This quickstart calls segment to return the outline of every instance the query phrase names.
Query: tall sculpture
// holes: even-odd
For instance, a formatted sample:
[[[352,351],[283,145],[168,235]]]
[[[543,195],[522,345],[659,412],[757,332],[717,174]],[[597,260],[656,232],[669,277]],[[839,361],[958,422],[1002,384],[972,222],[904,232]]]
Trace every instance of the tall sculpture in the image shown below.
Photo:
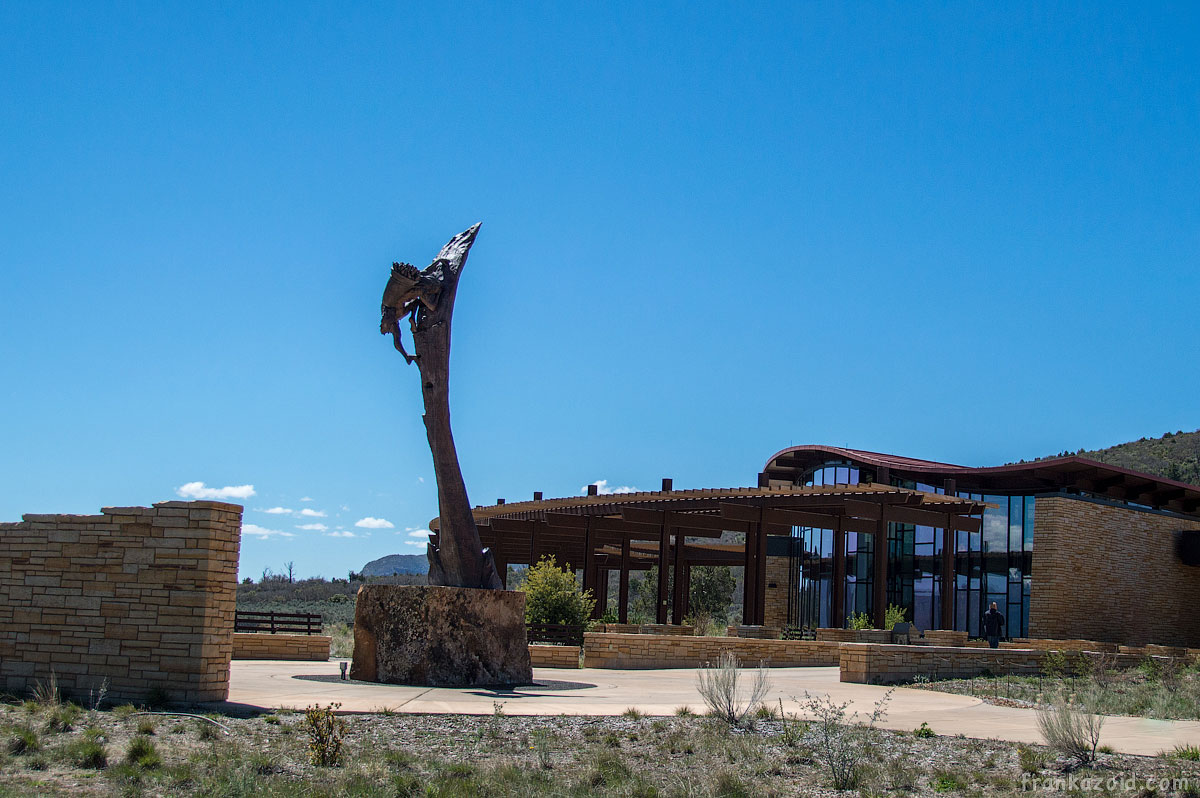
[[[463,480],[451,429],[449,403],[449,366],[452,316],[458,281],[481,224],[476,224],[451,239],[423,271],[405,263],[394,263],[382,299],[381,333],[392,335],[394,346],[411,366],[415,362],[420,373],[427,438],[432,455],[438,490],[439,516],[438,545],[428,543],[429,585],[497,589],[503,588],[491,554],[482,547]],[[414,341],[412,356],[403,347],[401,324],[408,318]]]

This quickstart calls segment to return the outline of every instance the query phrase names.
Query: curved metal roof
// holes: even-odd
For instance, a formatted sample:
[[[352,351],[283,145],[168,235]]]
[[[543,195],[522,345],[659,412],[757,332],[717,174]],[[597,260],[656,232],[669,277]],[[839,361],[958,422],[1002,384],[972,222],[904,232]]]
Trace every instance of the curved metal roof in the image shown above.
[[[887,470],[892,476],[942,487],[945,480],[954,479],[958,491],[1011,493],[1026,492],[1073,491],[1194,515],[1200,508],[1200,487],[1076,456],[1062,457],[1023,463],[989,467],[971,467],[848,448],[816,445],[802,445],[780,450],[768,458],[759,481],[778,480],[794,482],[809,470],[831,461],[844,461],[854,465]]]

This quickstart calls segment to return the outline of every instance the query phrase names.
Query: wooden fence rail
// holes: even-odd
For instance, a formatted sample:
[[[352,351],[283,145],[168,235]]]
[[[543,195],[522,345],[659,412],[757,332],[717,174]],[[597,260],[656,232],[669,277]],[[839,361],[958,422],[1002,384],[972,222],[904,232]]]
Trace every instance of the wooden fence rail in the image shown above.
[[[585,627],[581,625],[551,624],[527,624],[527,638],[529,643],[543,643],[582,646]]]
[[[318,614],[266,612],[235,611],[235,633],[256,633],[321,635],[323,629],[322,616]]]

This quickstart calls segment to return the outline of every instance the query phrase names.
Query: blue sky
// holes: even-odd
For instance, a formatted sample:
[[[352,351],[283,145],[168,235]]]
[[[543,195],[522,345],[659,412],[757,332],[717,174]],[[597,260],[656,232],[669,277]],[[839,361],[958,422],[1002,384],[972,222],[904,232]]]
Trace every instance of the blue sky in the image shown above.
[[[484,225],[458,291],[451,398],[458,448],[472,502],[574,494],[590,481],[652,489],[666,475],[680,488],[751,484],[770,453],[793,443],[830,443],[980,466],[1200,427],[1200,379],[1195,363],[1200,287],[1200,20],[1195,6],[685,3],[359,4],[8,3],[0,7],[0,364],[0,519],[171,499],[193,482],[247,494],[242,575],[293,561],[301,574],[341,575],[382,554],[421,551],[414,537],[437,511],[416,375],[377,332],[379,297],[393,259],[425,266],[448,237],[479,220]]]

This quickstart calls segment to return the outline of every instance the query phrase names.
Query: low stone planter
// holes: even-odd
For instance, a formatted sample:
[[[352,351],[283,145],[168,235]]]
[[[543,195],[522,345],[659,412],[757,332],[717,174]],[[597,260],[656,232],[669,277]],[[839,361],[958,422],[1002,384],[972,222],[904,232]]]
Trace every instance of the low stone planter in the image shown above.
[[[234,633],[233,639],[232,659],[241,660],[327,661],[329,657],[331,637],[322,635],[272,634],[266,633]]]
[[[578,669],[580,665],[580,659],[581,647],[567,645],[561,646],[532,644],[528,646],[532,667],[555,668],[569,668]]]

